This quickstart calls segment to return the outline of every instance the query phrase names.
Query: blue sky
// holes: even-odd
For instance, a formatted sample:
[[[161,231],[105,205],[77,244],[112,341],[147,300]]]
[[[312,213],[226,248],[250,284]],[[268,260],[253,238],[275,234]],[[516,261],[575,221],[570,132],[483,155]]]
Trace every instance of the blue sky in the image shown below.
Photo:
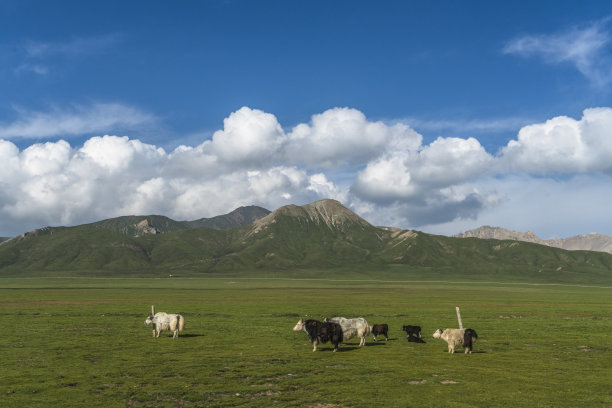
[[[607,2],[461,2],[259,1],[143,2],[21,1],[0,0],[0,162],[0,236],[10,236],[46,225],[72,225],[120,215],[159,213],[178,219],[194,219],[226,213],[241,205],[260,205],[272,210],[289,203],[300,205],[323,198],[336,198],[372,223],[452,235],[485,224],[532,232],[546,238],[601,232],[612,236],[612,220],[608,215],[612,170],[612,5]]]

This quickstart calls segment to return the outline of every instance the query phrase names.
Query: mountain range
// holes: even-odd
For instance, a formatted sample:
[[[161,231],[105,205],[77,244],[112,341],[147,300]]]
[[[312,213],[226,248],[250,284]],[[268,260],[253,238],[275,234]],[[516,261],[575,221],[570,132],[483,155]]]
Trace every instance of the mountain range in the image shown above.
[[[585,235],[579,235],[567,238],[563,238],[544,240],[533,233],[529,231],[524,233],[510,230],[498,227],[482,226],[481,227],[455,235],[455,237],[462,238],[467,238],[469,237],[483,239],[514,240],[528,242],[569,250],[581,250],[596,251],[612,253],[612,237],[605,235],[596,233]]]
[[[48,227],[30,232],[0,243],[0,276],[153,276],[246,273],[272,274],[278,271],[302,276],[316,270],[320,274],[359,273],[370,278],[376,276],[428,279],[465,279],[550,282],[612,283],[612,254],[592,251],[569,251],[547,245],[519,240],[450,237],[428,234],[418,231],[373,226],[336,200],[321,200],[304,206],[288,205],[271,212],[260,207],[242,207],[229,214],[209,219],[181,222],[162,216],[127,216],[71,227]]]

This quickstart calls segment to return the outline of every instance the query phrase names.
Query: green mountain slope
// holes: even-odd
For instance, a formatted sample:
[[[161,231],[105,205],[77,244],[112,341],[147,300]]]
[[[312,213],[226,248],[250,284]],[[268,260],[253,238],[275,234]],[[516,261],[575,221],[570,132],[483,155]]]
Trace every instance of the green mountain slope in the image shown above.
[[[264,217],[270,213],[270,211],[264,208],[256,206],[248,206],[244,207],[240,207],[227,214],[210,218],[203,218],[198,220],[185,222],[184,224],[190,228],[197,228],[204,227],[216,229],[228,229],[251,224],[257,220]]]
[[[203,218],[192,221],[176,221],[164,216],[157,215],[139,216],[126,216],[109,219],[93,223],[88,225],[97,228],[102,228],[112,230],[127,235],[136,237],[151,234],[161,234],[181,230],[205,227],[215,229],[229,229],[248,225],[270,213],[270,211],[261,207],[255,206],[249,206],[245,207],[240,207],[227,214],[209,218]]]
[[[39,276],[56,274],[71,275],[87,274],[133,276],[166,276],[170,274],[190,274],[259,271],[350,270],[370,274],[393,273],[397,276],[417,276],[430,279],[471,279],[484,280],[612,284],[612,255],[600,252],[571,251],[525,242],[438,236],[415,231],[386,229],[373,226],[334,200],[323,200],[303,206],[285,206],[248,225],[228,229],[186,228],[184,224],[160,216],[125,217],[69,228],[45,228],[27,236],[0,243],[0,276],[32,275]],[[157,232],[142,232],[148,228]]]

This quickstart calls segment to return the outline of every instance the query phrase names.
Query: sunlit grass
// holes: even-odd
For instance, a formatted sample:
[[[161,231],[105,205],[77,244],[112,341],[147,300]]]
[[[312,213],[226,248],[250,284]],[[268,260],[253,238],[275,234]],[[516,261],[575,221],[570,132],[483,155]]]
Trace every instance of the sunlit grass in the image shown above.
[[[0,395],[7,406],[50,407],[169,406],[308,406],[347,407],[384,406],[463,407],[480,406],[549,407],[603,406],[612,405],[609,332],[612,325],[612,289],[568,286],[536,286],[513,284],[402,282],[248,279],[235,278],[221,279],[92,279],[0,280],[0,350]],[[337,354],[328,343],[314,354],[305,333],[290,331],[299,317],[321,318],[334,315],[363,316],[371,323],[387,323],[390,327],[390,341],[373,343],[371,336],[363,349],[354,338],[342,346]],[[455,306],[460,306],[465,327],[475,328],[480,338],[472,355],[446,353],[446,343],[430,337],[437,328],[457,327]],[[186,329],[177,340],[167,333],[155,340],[143,322],[153,302],[157,310],[184,314]],[[402,324],[420,324],[426,344],[408,343],[401,329]]]

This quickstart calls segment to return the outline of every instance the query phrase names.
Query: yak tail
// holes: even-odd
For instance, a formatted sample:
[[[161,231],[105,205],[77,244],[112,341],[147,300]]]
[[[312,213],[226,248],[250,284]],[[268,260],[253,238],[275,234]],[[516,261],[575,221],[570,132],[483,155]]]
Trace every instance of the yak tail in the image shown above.
[[[475,330],[471,329],[467,328],[469,329],[465,329],[464,336],[464,345],[470,348],[471,349],[473,343],[478,337],[477,332],[476,334]]]
[[[178,327],[177,327],[179,331],[183,331],[184,325],[185,324],[184,319],[182,315],[177,315],[178,325]]]

